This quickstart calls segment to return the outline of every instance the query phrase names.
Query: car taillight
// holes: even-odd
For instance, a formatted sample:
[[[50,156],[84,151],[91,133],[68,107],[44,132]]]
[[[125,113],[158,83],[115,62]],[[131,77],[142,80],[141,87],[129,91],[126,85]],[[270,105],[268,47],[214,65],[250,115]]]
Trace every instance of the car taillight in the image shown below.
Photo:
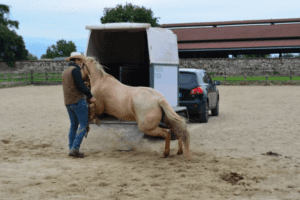
[[[190,93],[190,94],[194,95],[195,94],[203,94],[203,89],[201,87],[197,87],[197,88],[192,89]]]

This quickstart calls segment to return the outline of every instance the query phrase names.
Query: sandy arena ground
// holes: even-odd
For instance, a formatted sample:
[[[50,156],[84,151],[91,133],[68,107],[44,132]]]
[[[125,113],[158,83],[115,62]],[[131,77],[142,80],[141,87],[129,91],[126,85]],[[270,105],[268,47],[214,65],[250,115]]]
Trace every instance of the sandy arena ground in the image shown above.
[[[20,87],[0,89],[0,199],[96,199],[140,199],[144,200],[175,199],[179,200],[186,199],[251,199],[255,200],[260,199],[300,199],[300,96],[299,87],[295,86],[220,86],[220,117],[210,117],[208,124],[189,123],[188,128],[191,133],[191,149],[193,153],[192,159],[189,163],[183,155],[177,156],[177,141],[172,141],[170,158],[162,158],[164,141],[151,142],[144,141],[144,146],[128,152],[118,151],[114,148],[114,144],[118,142],[113,133],[99,133],[96,127],[92,126],[88,138],[84,139],[82,149],[87,155],[84,159],[68,157],[68,140],[69,120],[67,112],[63,103],[62,86],[26,86]],[[270,151],[280,154],[278,157],[261,155]],[[96,148],[90,148],[89,144],[96,143],[100,145]],[[230,183],[229,177],[234,183]]]

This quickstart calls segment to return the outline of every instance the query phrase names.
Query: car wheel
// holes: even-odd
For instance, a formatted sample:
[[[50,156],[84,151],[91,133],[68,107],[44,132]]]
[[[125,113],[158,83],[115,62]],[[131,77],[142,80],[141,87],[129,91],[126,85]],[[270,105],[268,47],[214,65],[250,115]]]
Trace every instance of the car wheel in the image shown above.
[[[217,104],[215,108],[211,110],[212,117],[213,116],[218,116],[219,114],[219,101],[217,101]]]
[[[208,115],[209,117],[208,111],[209,113],[208,101],[206,101],[205,108],[203,109],[203,113],[200,113],[199,116],[199,122],[206,123],[208,122]]]

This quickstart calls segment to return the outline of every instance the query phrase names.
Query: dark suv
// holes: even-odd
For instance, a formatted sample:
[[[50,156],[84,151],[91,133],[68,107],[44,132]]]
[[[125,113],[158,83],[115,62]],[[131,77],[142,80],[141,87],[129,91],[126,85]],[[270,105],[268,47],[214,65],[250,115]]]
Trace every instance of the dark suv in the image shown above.
[[[211,116],[219,116],[219,91],[216,85],[220,85],[220,81],[215,81],[213,82],[208,74],[205,70],[197,69],[188,69],[182,68],[178,70],[180,71],[179,78],[179,106],[185,106],[188,110],[189,116],[196,116],[200,122],[208,122],[208,113],[211,109]]]

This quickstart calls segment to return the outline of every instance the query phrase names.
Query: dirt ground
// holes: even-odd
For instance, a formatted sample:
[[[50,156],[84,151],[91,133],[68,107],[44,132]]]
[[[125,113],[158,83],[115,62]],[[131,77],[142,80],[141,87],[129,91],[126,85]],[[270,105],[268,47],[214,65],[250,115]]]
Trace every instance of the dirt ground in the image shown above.
[[[145,200],[162,199],[198,199],[254,199],[300,199],[300,97],[299,86],[219,86],[220,94],[220,114],[217,118],[210,116],[208,124],[189,123],[188,128],[191,134],[191,150],[193,154],[191,161],[187,161],[183,155],[177,156],[177,141],[172,141],[170,158],[162,158],[164,141],[148,141],[143,139],[143,145],[128,152],[124,151],[117,151],[114,145],[119,141],[112,132],[99,133],[99,129],[92,125],[88,138],[84,139],[82,149],[87,156],[83,159],[68,157],[68,142],[69,118],[65,107],[63,103],[62,86],[26,86],[0,89],[0,199],[109,199],[141,199]],[[92,148],[88,145],[96,142],[100,145]],[[263,155],[270,151],[279,156]]]

